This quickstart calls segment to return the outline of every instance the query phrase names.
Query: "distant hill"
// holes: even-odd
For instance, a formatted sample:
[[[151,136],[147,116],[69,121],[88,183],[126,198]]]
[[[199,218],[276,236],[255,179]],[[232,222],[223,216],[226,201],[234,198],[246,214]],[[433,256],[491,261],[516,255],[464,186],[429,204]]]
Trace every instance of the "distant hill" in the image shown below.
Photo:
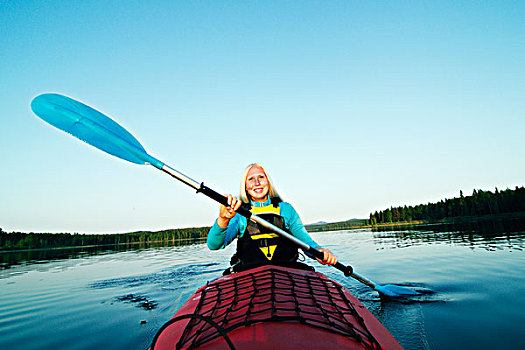
[[[319,221],[311,224],[309,224],[305,226],[310,226],[321,225],[328,224],[328,222],[323,221]]]
[[[346,229],[355,228],[367,225],[368,221],[367,219],[360,219],[354,218],[346,221],[328,223],[328,222],[321,221],[311,224],[305,225],[306,230],[309,232],[316,232],[327,231],[342,230]]]

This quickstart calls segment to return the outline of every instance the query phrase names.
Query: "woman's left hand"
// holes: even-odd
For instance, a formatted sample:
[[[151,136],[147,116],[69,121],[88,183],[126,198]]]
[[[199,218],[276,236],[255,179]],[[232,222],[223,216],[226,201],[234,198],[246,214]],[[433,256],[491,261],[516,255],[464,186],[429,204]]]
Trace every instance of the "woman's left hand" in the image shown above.
[[[318,261],[319,262],[324,265],[329,265],[329,266],[333,265],[337,263],[337,259],[335,255],[332,254],[329,249],[325,248],[318,248],[319,252],[320,250],[324,255],[323,260],[317,259]]]

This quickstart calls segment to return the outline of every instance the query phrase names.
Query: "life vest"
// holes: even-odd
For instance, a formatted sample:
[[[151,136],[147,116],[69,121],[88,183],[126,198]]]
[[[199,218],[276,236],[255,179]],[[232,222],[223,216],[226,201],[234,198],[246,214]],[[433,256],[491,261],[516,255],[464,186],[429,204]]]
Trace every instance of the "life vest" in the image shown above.
[[[297,247],[287,240],[267,228],[248,220],[246,229],[237,242],[237,251],[232,259],[232,264],[239,260],[241,264],[259,263],[268,263],[297,261],[298,257],[298,251]],[[279,201],[272,198],[272,204],[262,207],[251,207],[250,211],[260,217],[277,227],[289,233],[285,226],[284,220],[280,213]]]

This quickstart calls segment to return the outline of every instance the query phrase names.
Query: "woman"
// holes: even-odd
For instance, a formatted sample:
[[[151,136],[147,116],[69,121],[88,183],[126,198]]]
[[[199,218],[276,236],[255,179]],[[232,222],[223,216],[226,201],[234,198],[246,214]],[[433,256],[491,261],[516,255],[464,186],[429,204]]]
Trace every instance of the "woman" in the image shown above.
[[[288,203],[282,201],[265,170],[260,164],[251,164],[245,170],[241,179],[240,198],[228,195],[228,207],[221,205],[219,216],[209,232],[207,239],[207,246],[212,250],[223,249],[238,236],[237,251],[232,260],[243,264],[258,263],[297,261],[298,255],[297,247],[284,238],[265,228],[248,220],[240,215],[236,215],[236,211],[243,205],[252,212],[322,252],[324,256],[323,260],[318,260],[321,264],[334,265],[338,259],[327,249],[321,247],[311,239],[294,208]]]

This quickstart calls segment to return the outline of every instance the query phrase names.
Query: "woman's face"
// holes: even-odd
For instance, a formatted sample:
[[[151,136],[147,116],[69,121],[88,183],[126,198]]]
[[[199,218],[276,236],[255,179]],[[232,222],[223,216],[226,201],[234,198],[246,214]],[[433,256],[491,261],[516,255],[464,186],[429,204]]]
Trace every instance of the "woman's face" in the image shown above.
[[[263,202],[268,199],[269,185],[267,177],[263,169],[257,166],[253,166],[248,172],[246,180],[246,190],[252,201],[259,202]]]

